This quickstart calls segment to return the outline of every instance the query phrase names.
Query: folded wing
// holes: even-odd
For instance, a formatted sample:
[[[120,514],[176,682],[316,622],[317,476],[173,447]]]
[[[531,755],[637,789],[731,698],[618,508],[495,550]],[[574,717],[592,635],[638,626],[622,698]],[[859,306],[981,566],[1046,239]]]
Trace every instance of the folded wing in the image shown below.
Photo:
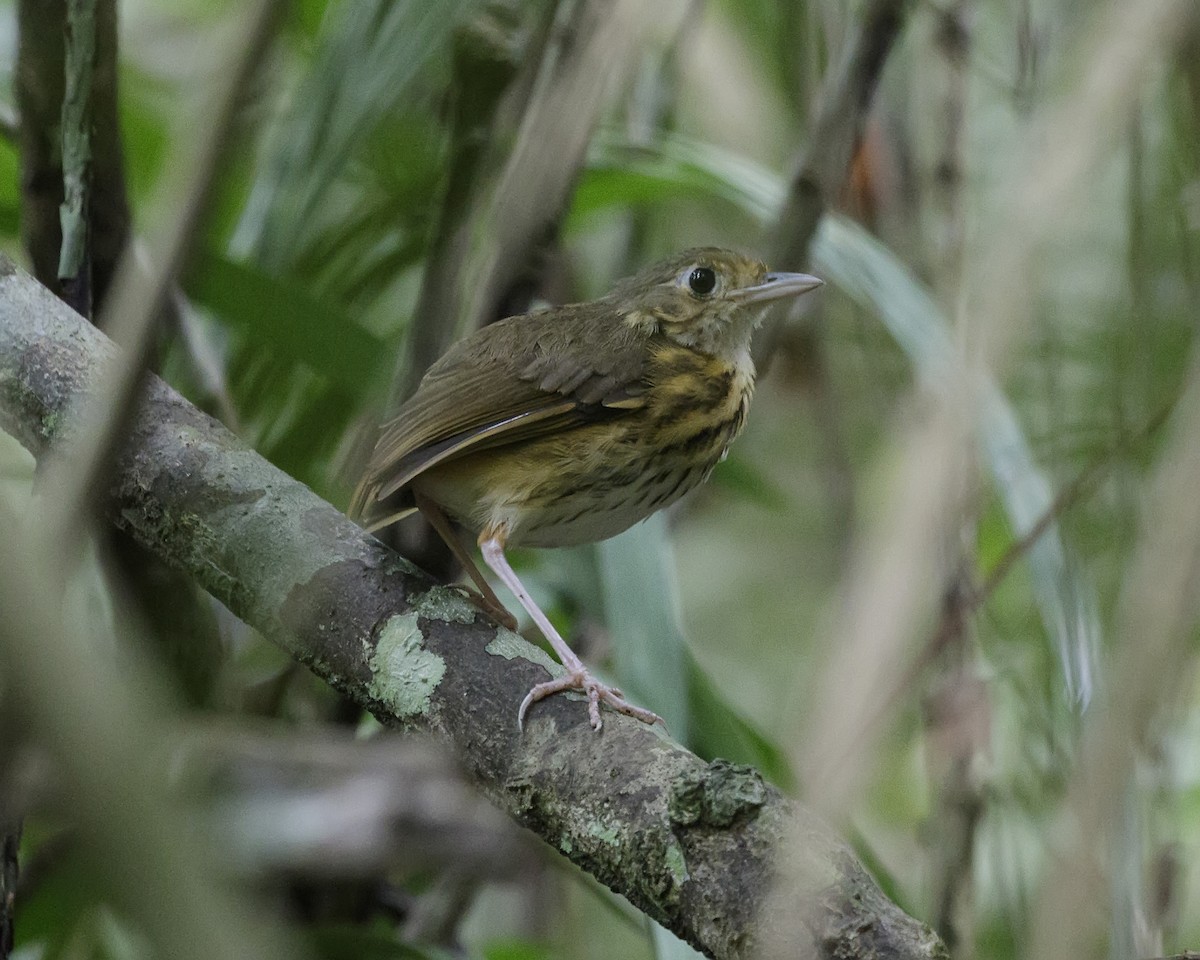
[[[426,374],[415,393],[383,428],[370,462],[352,501],[351,516],[360,516],[378,502],[396,495],[425,470],[479,450],[523,443],[542,436],[628,414],[644,403],[647,352],[645,341],[630,327],[598,313],[612,307],[601,301],[508,318],[483,329],[455,345]],[[611,341],[598,351],[593,325],[602,323]]]

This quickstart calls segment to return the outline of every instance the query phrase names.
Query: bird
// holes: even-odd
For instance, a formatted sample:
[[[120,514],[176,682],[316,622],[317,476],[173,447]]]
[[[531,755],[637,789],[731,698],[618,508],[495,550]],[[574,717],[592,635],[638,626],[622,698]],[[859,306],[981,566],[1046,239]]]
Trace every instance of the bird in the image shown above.
[[[600,681],[575,654],[530,595],[505,557],[509,547],[553,548],[595,542],[611,537],[675,502],[707,478],[743,428],[753,392],[755,371],[750,352],[752,334],[771,304],[816,289],[823,281],[804,273],[770,272],[761,260],[718,247],[694,247],[654,263],[595,300],[540,309],[499,320],[459,340],[429,368],[412,395],[383,426],[347,512],[372,533],[419,509],[444,539],[479,588],[478,604],[501,620],[516,625],[454,531],[451,520],[475,535],[484,562],[520,603],[558,656],[565,673],[531,687],[516,713],[520,730],[532,704],[556,693],[575,689],[586,695],[591,727],[602,729],[601,704],[649,723],[661,722],[657,715],[628,701],[619,689]]]

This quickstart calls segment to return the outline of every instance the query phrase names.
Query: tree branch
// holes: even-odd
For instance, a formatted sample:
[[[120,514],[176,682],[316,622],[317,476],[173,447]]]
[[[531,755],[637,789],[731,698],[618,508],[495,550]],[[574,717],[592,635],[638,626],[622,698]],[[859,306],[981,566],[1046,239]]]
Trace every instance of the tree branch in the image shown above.
[[[247,869],[261,881],[262,872],[309,878],[359,877],[391,872],[450,871],[478,878],[511,878],[535,862],[536,853],[527,836],[468,785],[446,751],[418,737],[361,739],[350,730],[329,727],[296,731],[270,724],[193,721],[165,740],[162,762],[180,762],[202,796],[213,799],[212,812],[201,812],[219,822],[219,830],[228,837],[233,867]]]
[[[658,921],[714,958],[750,956],[759,940],[755,920],[773,878],[773,858],[786,828],[795,825],[806,839],[800,873],[809,878],[791,912],[808,918],[796,956],[944,958],[944,949],[926,926],[908,917],[882,895],[845,844],[810,813],[792,804],[751,769],[718,761],[708,764],[634,720],[611,715],[601,736],[592,733],[582,704],[560,696],[536,705],[522,737],[515,722],[517,704],[529,686],[559,668],[520,637],[485,618],[455,590],[437,585],[303,486],[284,475],[160,381],[152,377],[117,466],[108,513],[117,526],[192,576],[222,602],[337,689],[392,727],[428,730],[451,745],[490,800]],[[0,424],[37,455],[78,423],[79,392],[100,364],[114,363],[113,345],[28,276],[0,260]]]

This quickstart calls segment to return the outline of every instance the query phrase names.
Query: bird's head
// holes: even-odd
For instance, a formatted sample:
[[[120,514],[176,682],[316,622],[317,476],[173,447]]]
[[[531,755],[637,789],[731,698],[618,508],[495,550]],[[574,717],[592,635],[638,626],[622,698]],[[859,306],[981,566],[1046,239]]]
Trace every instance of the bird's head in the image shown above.
[[[627,322],[648,333],[660,333],[683,346],[717,355],[727,355],[747,347],[751,336],[770,304],[780,299],[800,295],[821,285],[823,281],[803,273],[770,273],[761,261],[719,247],[693,248],[652,265],[618,285],[611,295]]]

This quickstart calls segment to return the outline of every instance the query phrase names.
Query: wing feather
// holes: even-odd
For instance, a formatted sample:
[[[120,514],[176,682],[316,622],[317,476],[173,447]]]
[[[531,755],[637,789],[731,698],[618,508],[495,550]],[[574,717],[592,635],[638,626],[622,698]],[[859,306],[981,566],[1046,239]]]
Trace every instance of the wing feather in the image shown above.
[[[383,427],[372,458],[354,499],[353,511],[360,515],[373,503],[394,496],[427,469],[475,451],[524,442],[536,437],[624,415],[641,406],[645,391],[646,355],[644,335],[610,315],[615,306],[603,300],[508,318],[481,330],[454,345],[426,374],[415,393]]]
[[[570,400],[558,404],[527,411],[501,421],[457,434],[420,447],[395,463],[393,476],[385,482],[381,482],[375,498],[381,500],[398,491],[427,469],[454,457],[468,449],[476,450],[512,442],[518,438],[527,439],[545,432],[531,428],[550,420],[558,420],[571,411],[573,404]]]

